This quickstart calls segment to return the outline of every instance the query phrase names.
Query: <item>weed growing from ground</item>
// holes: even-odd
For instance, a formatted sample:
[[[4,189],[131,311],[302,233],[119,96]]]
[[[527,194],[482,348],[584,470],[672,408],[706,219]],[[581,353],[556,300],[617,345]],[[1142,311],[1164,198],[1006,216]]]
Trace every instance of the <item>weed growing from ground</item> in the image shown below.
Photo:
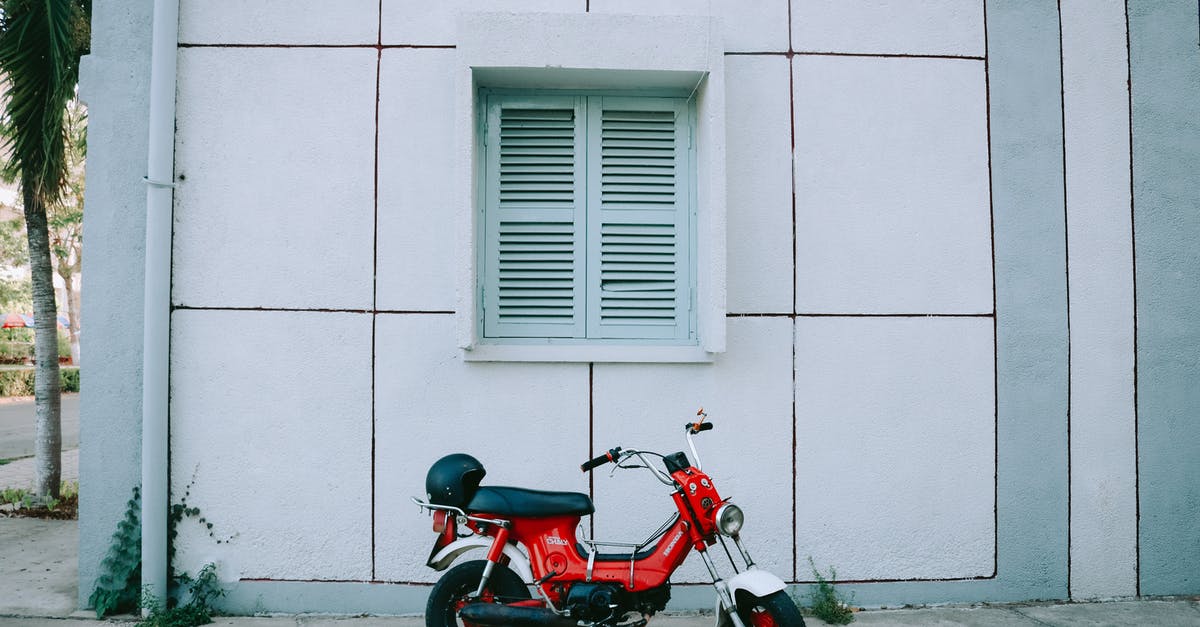
[[[851,605],[853,598],[844,601],[835,588],[836,578],[836,570],[831,566],[829,570],[830,575],[827,580],[818,570],[810,556],[809,561],[816,581],[810,594],[811,610],[816,617],[829,624],[842,625],[851,623],[855,619]]]
[[[141,606],[149,611],[147,616],[134,627],[193,627],[211,623],[212,608],[211,603],[224,594],[217,578],[214,565],[210,563],[204,566],[194,578],[182,573],[177,579],[180,586],[186,586],[188,599],[187,603],[177,604],[172,607],[146,592],[142,596]]]
[[[0,489],[0,506],[9,506],[0,511],[0,516],[15,517],[26,517],[52,519],[75,519],[77,515],[78,495],[78,482],[63,481],[60,485],[60,494],[58,498],[40,498],[30,490],[18,488],[8,488]]]
[[[31,492],[25,489],[13,488],[6,488],[0,491],[0,504],[12,504],[21,507],[27,508],[33,505],[33,496]]]

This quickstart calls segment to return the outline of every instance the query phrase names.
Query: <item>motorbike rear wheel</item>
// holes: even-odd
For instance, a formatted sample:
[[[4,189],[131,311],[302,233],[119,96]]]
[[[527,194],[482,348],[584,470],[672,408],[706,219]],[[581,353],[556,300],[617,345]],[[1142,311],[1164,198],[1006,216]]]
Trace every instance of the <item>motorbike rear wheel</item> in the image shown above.
[[[746,592],[739,592],[736,600],[739,618],[746,627],[804,627],[805,623],[793,600],[782,590],[762,597],[758,597]]]
[[[487,562],[483,560],[473,560],[458,565],[446,572],[432,588],[426,607],[425,620],[427,627],[456,627],[460,625],[471,625],[458,619],[458,613],[477,589]],[[524,582],[509,568],[498,564],[493,570],[487,586],[481,599],[482,602],[505,603],[531,599],[530,593]]]

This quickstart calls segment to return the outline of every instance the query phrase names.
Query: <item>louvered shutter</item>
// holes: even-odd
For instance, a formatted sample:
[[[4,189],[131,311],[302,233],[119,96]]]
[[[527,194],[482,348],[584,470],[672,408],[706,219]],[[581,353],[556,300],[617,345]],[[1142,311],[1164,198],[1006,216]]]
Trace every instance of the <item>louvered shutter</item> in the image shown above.
[[[690,189],[690,128],[687,104],[683,99],[590,97],[588,108],[588,309],[587,334],[589,338],[666,339],[688,340],[691,328]]]
[[[583,99],[575,97],[546,97],[528,98],[489,96],[486,121],[486,172],[483,277],[484,337],[509,337],[582,338],[585,332],[585,189]]]

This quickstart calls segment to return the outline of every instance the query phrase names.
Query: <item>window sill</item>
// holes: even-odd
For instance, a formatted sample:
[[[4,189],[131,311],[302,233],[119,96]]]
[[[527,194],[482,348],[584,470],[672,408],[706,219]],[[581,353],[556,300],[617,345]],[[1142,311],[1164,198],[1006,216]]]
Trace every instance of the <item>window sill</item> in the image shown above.
[[[469,349],[463,349],[463,360],[469,362],[589,362],[612,363],[713,363],[715,355],[698,346],[561,345],[478,344]]]

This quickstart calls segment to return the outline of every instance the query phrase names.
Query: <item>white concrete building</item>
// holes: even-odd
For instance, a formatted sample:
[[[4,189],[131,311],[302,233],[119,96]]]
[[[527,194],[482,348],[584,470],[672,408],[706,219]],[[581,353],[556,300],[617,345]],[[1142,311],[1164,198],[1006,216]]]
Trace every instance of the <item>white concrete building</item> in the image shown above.
[[[176,569],[216,563],[231,611],[419,612],[435,573],[423,565],[434,536],[407,498],[421,494],[427,465],[447,452],[471,452],[488,466],[487,483],[590,492],[596,537],[645,537],[671,507],[646,477],[577,474],[579,462],[614,444],[677,451],[680,423],[703,404],[718,428],[701,438],[706,467],[748,512],[746,539],[764,566],[800,587],[831,565],[862,605],[1113,597],[1200,592],[1195,443],[1200,427],[1186,418],[1198,366],[1173,355],[1198,344],[1196,259],[1182,234],[1197,235],[1197,130],[1196,4],[1181,1],[787,0],[720,1],[510,0],[495,2],[179,0],[170,278],[169,489],[201,509],[222,543],[194,523],[179,528]],[[94,42],[81,79],[92,117],[88,195],[89,360],[113,365],[84,383],[80,587],[86,598],[113,526],[140,474],[142,329],[110,315],[142,304],[151,0],[95,6]],[[674,607],[711,606],[698,560],[675,577]]]

